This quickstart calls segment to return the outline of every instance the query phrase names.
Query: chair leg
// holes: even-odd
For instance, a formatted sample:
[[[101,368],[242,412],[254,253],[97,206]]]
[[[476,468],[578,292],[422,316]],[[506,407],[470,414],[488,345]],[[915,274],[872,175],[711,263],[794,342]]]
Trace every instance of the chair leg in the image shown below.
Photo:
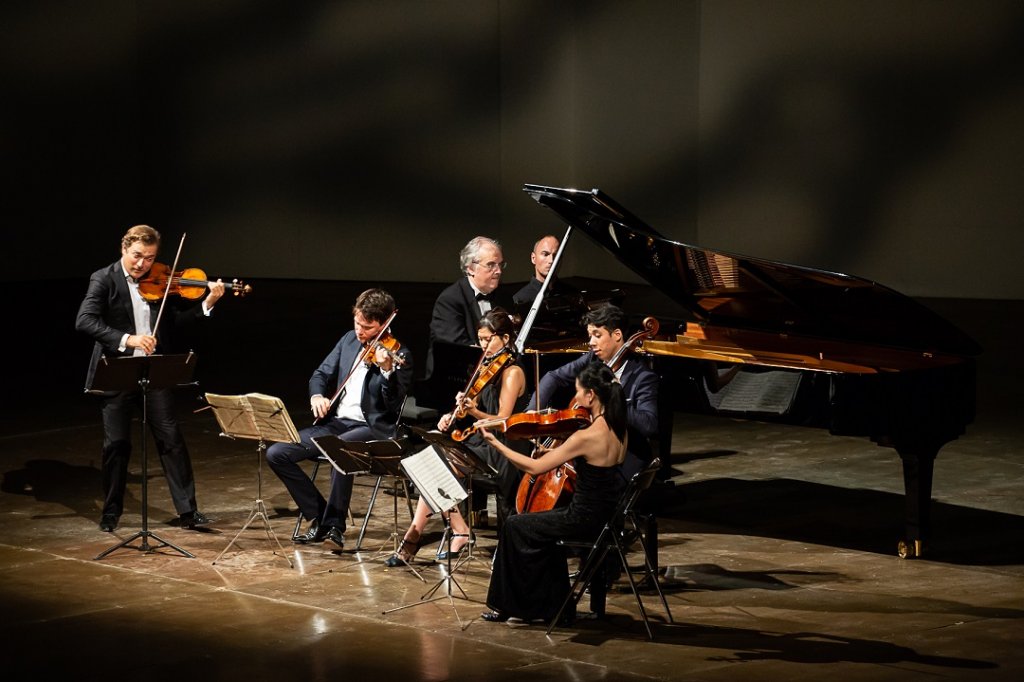
[[[590,586],[599,566],[602,566],[607,555],[608,547],[604,539],[604,531],[601,536],[584,559],[567,595],[555,616],[550,622],[546,633],[550,634],[563,616],[567,607],[571,604],[574,610],[577,606],[583,595]]]
[[[363,520],[355,547],[355,551],[359,551],[361,547],[373,509],[379,493],[384,478],[382,475],[378,475],[371,494],[366,513]]]
[[[303,521],[303,517],[300,511],[293,530],[292,537],[293,541],[299,537],[299,533]],[[321,463],[319,459],[316,459],[310,474],[310,479],[314,483]]]
[[[674,622],[666,597],[658,579],[659,571],[656,564],[650,560],[650,554],[647,549],[644,539],[640,537],[641,549],[645,558],[647,577],[655,588],[666,612],[667,620],[670,624]]]

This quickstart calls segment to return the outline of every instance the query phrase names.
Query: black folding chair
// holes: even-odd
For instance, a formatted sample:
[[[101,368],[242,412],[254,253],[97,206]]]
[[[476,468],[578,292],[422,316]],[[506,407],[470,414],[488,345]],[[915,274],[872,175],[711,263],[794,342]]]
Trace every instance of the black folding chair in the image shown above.
[[[644,558],[644,584],[652,584],[657,591],[667,615],[668,623],[674,623],[666,598],[658,581],[657,571],[653,567],[641,527],[641,521],[635,507],[640,496],[651,484],[658,472],[661,465],[659,458],[654,458],[644,469],[633,476],[627,484],[612,516],[592,542],[564,540],[558,543],[568,548],[578,548],[586,552],[574,581],[556,616],[551,621],[547,631],[549,635],[561,620],[567,608],[571,605],[573,613],[584,593],[595,579],[603,583],[594,587],[603,590],[606,577],[604,569],[609,552],[615,552],[628,579],[649,638],[654,639],[648,616],[640,595],[640,587],[631,572],[626,557],[630,544],[624,540],[624,534],[630,527],[640,545]]]

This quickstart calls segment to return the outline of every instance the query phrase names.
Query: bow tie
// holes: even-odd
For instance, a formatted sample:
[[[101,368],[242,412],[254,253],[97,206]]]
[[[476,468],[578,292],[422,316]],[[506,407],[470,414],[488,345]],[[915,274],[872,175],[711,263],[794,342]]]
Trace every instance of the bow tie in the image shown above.
[[[475,297],[477,301],[491,301],[491,294],[477,293]]]

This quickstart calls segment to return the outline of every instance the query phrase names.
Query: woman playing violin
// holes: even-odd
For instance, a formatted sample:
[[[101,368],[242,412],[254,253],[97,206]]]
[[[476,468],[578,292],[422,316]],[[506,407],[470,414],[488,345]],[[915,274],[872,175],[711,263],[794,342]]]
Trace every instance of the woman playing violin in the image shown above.
[[[483,315],[478,326],[477,337],[484,354],[480,367],[474,378],[480,377],[457,395],[454,409],[441,417],[437,425],[439,430],[447,431],[459,423],[469,424],[482,420],[507,417],[525,407],[525,374],[522,368],[510,359],[514,330],[510,316],[501,307],[495,307]],[[463,442],[497,471],[499,518],[513,506],[519,474],[513,466],[478,436],[472,436]],[[422,498],[418,503],[412,524],[407,531],[397,554],[389,558],[384,564],[394,567],[410,560],[416,553],[422,532],[432,511]],[[457,555],[470,541],[469,527],[459,511],[455,510],[450,518],[453,534],[451,551]],[[443,561],[448,556],[443,552],[437,556]],[[500,368],[492,373],[488,371],[495,367]]]
[[[575,462],[577,475],[574,494],[568,506],[547,511],[521,514],[508,518],[500,531],[486,605],[494,610],[483,614],[484,621],[503,622],[512,617],[528,620],[553,618],[570,589],[567,560],[564,551],[556,544],[559,539],[595,537],[613,513],[623,482],[620,470],[626,447],[626,405],[622,387],[606,364],[595,362],[585,367],[575,380],[575,403],[591,413],[591,425],[570,435],[562,444],[533,458],[512,450],[485,428],[480,430],[484,439],[515,466],[527,473],[537,475],[571,461]]]

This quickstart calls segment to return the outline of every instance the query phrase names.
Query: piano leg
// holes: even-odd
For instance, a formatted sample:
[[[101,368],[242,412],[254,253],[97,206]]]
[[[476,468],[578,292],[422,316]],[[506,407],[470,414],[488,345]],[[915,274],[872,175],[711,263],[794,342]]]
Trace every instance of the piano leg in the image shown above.
[[[940,447],[916,445],[897,446],[896,449],[902,460],[905,492],[905,538],[899,542],[898,553],[901,558],[910,559],[922,556],[924,546],[930,534],[930,516],[934,461]]]

